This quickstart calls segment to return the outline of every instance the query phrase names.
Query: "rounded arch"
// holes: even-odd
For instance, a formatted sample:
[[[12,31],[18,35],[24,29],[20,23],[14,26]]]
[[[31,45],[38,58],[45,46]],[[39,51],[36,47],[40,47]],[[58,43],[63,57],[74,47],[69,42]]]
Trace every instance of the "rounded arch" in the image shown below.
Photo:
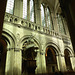
[[[73,49],[68,46],[65,46],[64,48],[64,52],[66,50],[68,50],[70,56],[74,56],[74,52]]]
[[[57,61],[58,61],[56,56],[60,54],[60,50],[58,45],[52,42],[50,42],[46,44],[45,47],[45,52],[46,64],[46,70],[48,73],[51,72],[56,72],[58,69],[58,65]]]
[[[72,49],[70,48],[71,47],[65,46],[64,52],[65,58],[65,60],[67,71],[72,71],[72,65],[71,61],[70,56],[74,56],[73,52],[72,54]]]
[[[30,35],[25,35],[19,40],[21,41],[19,41],[21,45],[21,49],[23,44],[26,40],[26,39],[30,39],[29,38],[33,40],[35,41],[33,42],[37,42],[36,43],[40,49],[40,41],[39,43],[38,38],[37,40],[34,36]]]
[[[46,49],[48,46],[51,46],[55,48],[54,50],[55,50],[56,55],[59,55],[61,53],[60,49],[58,45],[52,42],[50,42],[46,44],[44,48],[45,50],[44,50],[46,54]]]
[[[15,47],[16,39],[16,38],[13,33],[6,29],[3,29],[2,34],[2,39],[4,39],[7,43],[7,48],[10,48]]]
[[[22,75],[24,73],[25,69],[27,71],[27,73],[35,73],[36,65],[37,65],[37,59],[36,58],[37,58],[37,54],[38,52],[37,52],[37,49],[39,49],[40,45],[39,41],[35,37],[31,35],[24,35],[20,40],[19,42],[20,42],[20,45],[21,45],[20,47],[21,47],[22,50]],[[27,61],[27,63],[30,63],[30,62],[35,64],[33,64],[34,68],[32,67],[28,69],[26,68],[25,64],[26,65],[24,62]],[[27,65],[28,67],[30,67],[30,65],[29,66]],[[33,70],[32,72],[31,70]],[[31,72],[30,72],[31,71]]]

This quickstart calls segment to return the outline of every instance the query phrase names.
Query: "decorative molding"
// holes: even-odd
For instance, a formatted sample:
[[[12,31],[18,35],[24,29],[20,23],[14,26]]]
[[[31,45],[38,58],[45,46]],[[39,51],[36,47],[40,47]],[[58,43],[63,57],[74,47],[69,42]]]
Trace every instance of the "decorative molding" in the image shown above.
[[[21,50],[22,52],[22,49],[18,48],[7,48],[7,51],[12,51],[10,50],[19,51]]]
[[[24,19],[13,15],[8,13],[5,13],[5,16],[4,21],[6,22],[13,23],[13,25],[14,25],[20,28],[20,27],[28,29],[34,31],[38,32],[42,34],[43,34],[57,38],[61,40],[64,40],[64,41],[66,44],[65,40],[62,35],[59,33],[53,30],[49,30],[49,28],[48,27],[44,27],[35,23]],[[67,42],[68,44],[70,43],[68,42]],[[56,18],[56,17],[55,16],[55,18]]]

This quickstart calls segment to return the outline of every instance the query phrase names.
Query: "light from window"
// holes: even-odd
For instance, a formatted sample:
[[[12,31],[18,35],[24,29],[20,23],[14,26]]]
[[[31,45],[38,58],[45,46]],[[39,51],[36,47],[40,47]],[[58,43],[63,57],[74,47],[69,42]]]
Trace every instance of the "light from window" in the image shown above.
[[[6,12],[7,12],[11,14],[13,14],[14,2],[14,0],[7,0]]]
[[[27,19],[27,0],[23,0],[23,18],[26,19]]]
[[[41,3],[41,14],[42,26],[45,26],[45,20],[44,9],[43,5]]]
[[[63,23],[62,17],[59,15],[58,16],[58,22],[59,28],[59,32],[63,34],[67,34],[65,32],[65,29]]]
[[[34,5],[33,0],[30,0],[30,21],[34,22]]]
[[[49,29],[52,30],[52,26],[50,20],[50,12],[48,7],[47,10],[47,28],[49,25]]]

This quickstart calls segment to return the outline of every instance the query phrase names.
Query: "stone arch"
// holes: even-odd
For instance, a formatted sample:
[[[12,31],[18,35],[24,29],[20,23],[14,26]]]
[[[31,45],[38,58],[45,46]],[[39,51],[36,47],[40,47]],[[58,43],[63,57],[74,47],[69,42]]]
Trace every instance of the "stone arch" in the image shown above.
[[[73,64],[72,57],[74,57],[74,53],[72,49],[70,48],[72,47],[66,46],[64,48],[64,53],[66,66],[67,71],[72,71],[73,69]]]
[[[53,46],[55,49],[56,55],[59,55],[61,52],[59,47],[56,43],[50,42],[46,44],[44,48],[45,50],[44,50],[46,54],[46,49],[48,46]]]
[[[14,51],[12,48],[14,48],[15,47],[15,40],[16,39],[15,36],[13,35],[13,33],[11,33],[9,30],[6,29],[3,29],[3,31],[2,31],[2,36],[0,41],[0,51],[3,51],[1,52],[1,58],[0,59],[3,59],[1,60],[0,65],[2,63],[2,69],[4,69],[2,70],[3,72],[2,71],[3,75],[5,75],[5,73],[7,70],[6,70],[8,68],[8,65],[11,58],[10,57],[12,52],[11,52],[13,50]],[[11,50],[12,49],[12,50]],[[11,53],[10,52],[11,52]],[[10,66],[9,67],[10,67]]]
[[[38,62],[37,57],[37,53],[38,53],[37,49],[41,48],[40,47],[40,43],[39,42],[34,36],[30,35],[26,35],[24,36],[20,39],[20,40],[22,51],[22,66],[23,64],[22,69],[22,74],[25,74],[25,70],[27,73],[31,73],[31,71],[34,73],[35,73],[36,68],[37,64],[37,60]],[[26,69],[28,68],[24,65],[28,63],[31,62],[32,63],[33,62],[35,64],[33,66],[28,69]],[[27,62],[24,64],[24,63],[26,60]],[[30,42],[30,43],[29,44],[29,42]],[[26,46],[27,46],[27,47],[26,48]],[[36,48],[36,51],[35,49]],[[28,56],[29,56],[29,57],[28,58]],[[24,66],[26,67],[23,67]],[[33,67],[34,66],[34,69]],[[33,70],[34,71],[32,71],[32,70]]]
[[[50,42],[45,45],[46,70],[47,70],[47,72],[54,72],[58,70],[58,63],[57,62],[58,62],[57,57],[61,52],[58,45],[52,42]],[[49,61],[52,61],[52,62],[49,62]],[[47,68],[49,68],[48,70]],[[46,55],[46,54],[48,54]],[[50,60],[49,60],[50,59]],[[50,70],[49,70],[50,69]]]
[[[5,70],[5,74],[10,74],[11,67],[12,68],[14,67],[12,66],[11,65],[11,61],[13,64],[14,60],[14,51],[16,42],[16,38],[14,34],[8,30],[7,29],[3,29],[2,34],[2,39],[4,39],[5,40],[7,44],[7,49],[6,47],[7,51],[6,58]],[[9,61],[10,61],[10,62],[9,63]],[[9,65],[9,66],[8,67],[8,65]]]
[[[64,52],[66,50],[68,50],[70,56],[74,56],[74,52],[73,49],[68,46],[65,46],[64,48]]]
[[[13,33],[6,29],[3,29],[2,33],[2,37],[7,43],[7,48],[12,48],[13,47],[14,48],[15,47],[16,39],[16,38]]]
[[[38,39],[31,35],[25,35],[20,39],[19,43],[22,45],[20,47],[22,48],[23,43],[27,40],[26,39],[31,37],[36,43],[40,49],[40,43]]]

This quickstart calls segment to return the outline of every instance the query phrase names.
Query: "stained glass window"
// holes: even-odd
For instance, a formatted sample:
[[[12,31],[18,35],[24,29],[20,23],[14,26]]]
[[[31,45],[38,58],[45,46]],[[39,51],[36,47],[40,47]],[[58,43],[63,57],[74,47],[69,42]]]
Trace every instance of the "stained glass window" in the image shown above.
[[[14,2],[14,0],[7,0],[6,12],[7,12],[11,14],[13,14]]]
[[[63,20],[63,17],[59,15],[58,16],[58,22],[59,28],[59,32],[63,34],[66,34],[65,31]]]
[[[26,19],[27,19],[27,0],[23,0],[23,18]]]
[[[30,21],[34,22],[34,4],[33,0],[30,0]]]
[[[52,30],[52,26],[50,18],[50,12],[48,6],[47,8],[47,13],[46,17],[47,21],[47,28],[48,26],[50,30]]]
[[[45,20],[44,9],[43,5],[41,3],[41,14],[42,26],[45,26]]]

